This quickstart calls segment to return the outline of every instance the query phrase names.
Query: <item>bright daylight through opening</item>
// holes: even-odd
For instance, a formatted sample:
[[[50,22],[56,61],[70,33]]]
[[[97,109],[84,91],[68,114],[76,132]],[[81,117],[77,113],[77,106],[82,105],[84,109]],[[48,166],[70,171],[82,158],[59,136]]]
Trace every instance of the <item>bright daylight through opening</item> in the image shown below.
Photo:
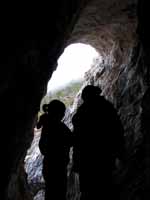
[[[77,81],[81,79],[83,79],[84,75],[85,72],[90,69],[92,63],[94,58],[98,57],[98,53],[92,46],[80,43],[75,43],[77,44],[72,44],[67,47],[64,52],[60,57],[58,61],[58,66],[56,70],[53,74],[49,82],[48,81],[47,91],[48,93],[54,90],[60,89],[61,88],[73,81]]]

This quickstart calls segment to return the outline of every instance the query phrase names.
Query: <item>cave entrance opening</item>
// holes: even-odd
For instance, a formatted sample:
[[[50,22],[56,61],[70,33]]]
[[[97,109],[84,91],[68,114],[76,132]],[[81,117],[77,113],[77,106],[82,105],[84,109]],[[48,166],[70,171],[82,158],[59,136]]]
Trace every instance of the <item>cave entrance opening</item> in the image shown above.
[[[80,43],[74,43],[76,44],[72,44],[65,48],[64,52],[63,53],[58,60],[58,64],[57,68],[53,73],[51,78],[48,83],[47,88],[47,94],[45,98],[43,99],[41,103],[48,103],[51,99],[55,98],[59,99],[64,102],[67,107],[71,105],[76,94],[80,88],[84,80],[84,75],[91,67],[94,59],[98,57],[98,54],[96,50],[91,46],[86,44]]]
[[[85,72],[87,72],[94,64],[95,59],[100,56],[96,50],[91,46],[87,44],[79,43],[75,43],[68,46],[58,60],[58,64],[57,68],[53,73],[51,78],[48,83],[47,88],[47,93],[43,99],[42,99],[40,108],[39,117],[42,113],[42,105],[49,102],[53,99],[58,99],[63,102],[66,106],[67,110],[71,109],[75,97],[84,83],[84,78]],[[41,131],[42,130],[34,128],[34,138],[31,145],[30,149],[28,149],[27,154],[25,160],[25,170],[27,174],[28,184],[34,197],[39,191],[41,194],[41,199],[43,196],[42,194],[44,190],[44,180],[42,176],[42,160],[43,158],[39,150],[38,145],[40,137]]]

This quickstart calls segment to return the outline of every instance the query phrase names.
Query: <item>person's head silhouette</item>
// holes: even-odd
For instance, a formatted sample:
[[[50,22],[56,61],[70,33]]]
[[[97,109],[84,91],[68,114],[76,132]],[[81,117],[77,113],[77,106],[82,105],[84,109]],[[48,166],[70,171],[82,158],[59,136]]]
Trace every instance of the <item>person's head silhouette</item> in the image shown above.
[[[83,101],[87,101],[93,99],[95,97],[100,95],[102,91],[99,87],[91,85],[88,85],[83,89],[82,93],[81,98],[82,96]]]
[[[66,108],[64,103],[56,99],[54,100],[53,100],[49,103],[48,108],[48,112],[49,114],[53,119],[62,120],[62,119],[64,116]]]

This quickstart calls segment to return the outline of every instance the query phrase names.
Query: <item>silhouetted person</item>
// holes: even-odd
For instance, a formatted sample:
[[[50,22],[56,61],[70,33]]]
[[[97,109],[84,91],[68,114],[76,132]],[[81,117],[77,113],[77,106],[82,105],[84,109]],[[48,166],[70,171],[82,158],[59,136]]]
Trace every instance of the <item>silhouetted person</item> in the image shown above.
[[[49,133],[48,132],[48,104],[43,104],[42,109],[44,113],[40,116],[39,120],[36,126],[37,129],[40,129],[41,127],[41,139],[39,145],[39,147],[41,151],[42,154],[46,153],[42,151],[45,151],[46,147],[44,148],[43,149],[43,144],[46,144],[45,140],[46,138],[45,134]],[[40,148],[40,144],[41,146],[42,144],[42,148]]]
[[[41,135],[41,139],[40,140],[39,145],[41,152],[44,156],[43,165],[43,174],[45,181],[46,188],[45,193],[45,198],[46,200],[53,199],[58,199],[65,200],[66,198],[67,176],[67,167],[69,160],[69,154],[70,148],[72,145],[71,136],[71,132],[69,128],[62,122],[62,118],[64,117],[65,111],[65,106],[61,101],[57,100],[52,100],[48,106],[48,130],[46,134]]]
[[[43,104],[42,108],[44,113],[41,115],[37,124],[37,129],[41,129],[40,128],[44,129],[44,128],[47,123],[48,109],[48,105],[47,104]]]
[[[112,179],[112,172],[117,169],[116,163],[116,159],[121,160],[120,161],[124,159],[124,145],[123,130],[122,125],[116,111],[111,103],[104,98],[105,97],[100,96],[101,90],[100,88],[93,86],[89,85],[84,88],[81,96],[84,102],[78,109],[72,120],[74,128],[74,133],[76,136],[73,159],[74,157],[74,168],[73,170],[79,173],[80,179],[81,199],[109,199],[110,192],[113,188]],[[115,191],[111,196],[116,198]]]

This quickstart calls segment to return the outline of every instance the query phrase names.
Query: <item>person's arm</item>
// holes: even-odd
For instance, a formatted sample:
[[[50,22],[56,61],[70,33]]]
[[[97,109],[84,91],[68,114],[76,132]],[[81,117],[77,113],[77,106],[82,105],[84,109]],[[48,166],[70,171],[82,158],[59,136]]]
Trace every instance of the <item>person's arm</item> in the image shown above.
[[[43,133],[42,132],[41,137],[39,141],[39,148],[42,155],[46,155],[47,151],[47,135]]]
[[[36,129],[40,129],[42,126],[42,115],[37,123],[36,127],[38,128]]]

